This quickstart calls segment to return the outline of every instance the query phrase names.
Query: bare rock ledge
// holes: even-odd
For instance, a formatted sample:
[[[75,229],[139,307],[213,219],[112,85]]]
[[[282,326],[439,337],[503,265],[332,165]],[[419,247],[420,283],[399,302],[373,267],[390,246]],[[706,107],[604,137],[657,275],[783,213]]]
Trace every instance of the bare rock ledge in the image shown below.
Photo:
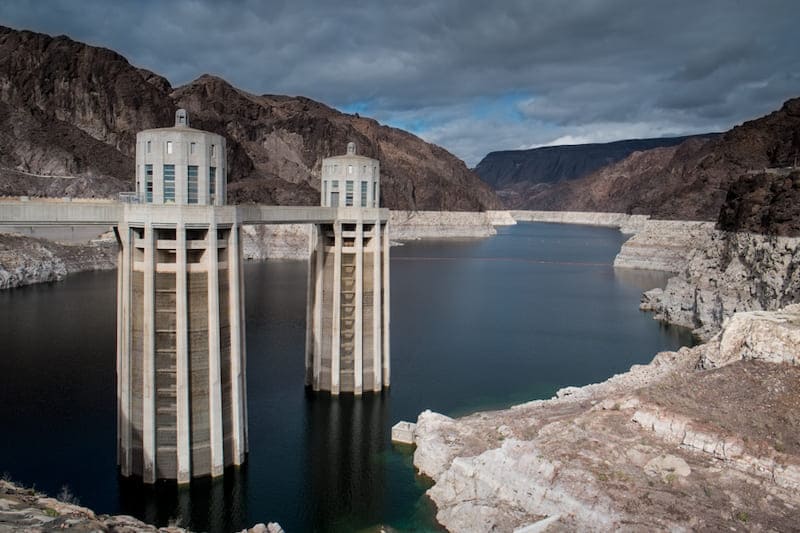
[[[62,530],[123,533],[155,532],[170,533],[188,533],[189,530],[176,526],[158,528],[126,515],[98,515],[88,508],[47,496],[30,489],[24,488],[5,480],[0,480],[0,532],[26,531],[33,532]],[[248,533],[284,533],[281,527],[278,523],[260,524],[244,531]]]
[[[416,428],[414,465],[436,483],[427,493],[438,507],[437,520],[450,531],[652,531],[724,530],[784,531],[796,529],[800,507],[800,304],[777,311],[736,314],[710,342],[691,349],[659,353],[649,365],[639,365],[602,383],[560,390],[555,399],[527,403],[502,411],[479,413],[455,420],[427,410],[419,416]]]

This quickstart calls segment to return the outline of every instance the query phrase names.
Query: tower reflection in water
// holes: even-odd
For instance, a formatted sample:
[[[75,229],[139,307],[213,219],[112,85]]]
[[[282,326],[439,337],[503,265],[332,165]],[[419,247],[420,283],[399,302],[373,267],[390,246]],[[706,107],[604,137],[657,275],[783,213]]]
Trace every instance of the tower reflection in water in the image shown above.
[[[326,531],[353,531],[379,524],[385,514],[386,466],[382,457],[388,445],[389,392],[367,394],[359,398],[349,393],[338,397],[308,391],[305,398],[305,436],[296,449],[298,454],[304,454],[308,476],[300,492],[305,492],[303,514],[293,525],[301,530]],[[242,468],[227,468],[223,477],[215,479],[209,477],[192,480],[190,485],[180,486],[174,481],[161,481],[149,486],[136,479],[120,478],[119,483],[121,513],[139,517],[146,522],[161,526],[176,525],[202,531],[232,531],[250,527],[255,523],[274,519],[269,502],[258,502],[248,497],[247,462]],[[281,470],[282,457],[274,457],[266,461]],[[251,455],[260,452],[251,449]]]
[[[204,531],[229,531],[240,530],[245,527],[248,521],[245,490],[247,486],[247,465],[240,467],[228,467],[223,476],[216,478],[207,477],[194,479],[189,485],[179,485],[174,481],[160,481],[155,484],[143,484],[140,479],[119,477],[120,509],[121,513],[138,517],[147,523],[163,526],[174,525]]]
[[[344,395],[336,397],[325,394],[308,393],[306,399],[307,469],[311,477],[311,530],[352,531],[380,523],[383,513],[386,479],[385,466],[381,458],[388,442],[387,425],[389,393],[385,392],[360,396]]]

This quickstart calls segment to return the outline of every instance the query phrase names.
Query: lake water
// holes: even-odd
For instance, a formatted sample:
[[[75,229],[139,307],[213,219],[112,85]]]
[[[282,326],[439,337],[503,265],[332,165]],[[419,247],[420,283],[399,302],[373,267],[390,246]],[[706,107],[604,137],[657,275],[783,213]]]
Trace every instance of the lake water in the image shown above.
[[[688,330],[664,326],[637,310],[641,290],[665,283],[664,274],[613,270],[612,261],[625,238],[614,229],[528,223],[500,229],[496,237],[481,240],[423,242],[392,248],[392,387],[387,393],[359,398],[308,394],[303,387],[306,265],[299,261],[272,261],[245,265],[250,453],[245,468],[228,470],[222,480],[201,479],[182,489],[167,481],[150,486],[118,478],[115,453],[115,272],[86,273],[70,276],[65,282],[0,291],[0,470],[17,481],[55,495],[65,486],[84,504],[102,513],[128,513],[160,526],[175,523],[198,530],[231,531],[262,521],[279,521],[287,531],[359,531],[383,523],[405,531],[435,529],[432,506],[423,495],[427,481],[415,476],[409,448],[391,446],[390,427],[399,420],[413,420],[426,407],[452,416],[552,396],[559,387],[597,382],[639,363],[648,362],[656,352],[692,343]]]

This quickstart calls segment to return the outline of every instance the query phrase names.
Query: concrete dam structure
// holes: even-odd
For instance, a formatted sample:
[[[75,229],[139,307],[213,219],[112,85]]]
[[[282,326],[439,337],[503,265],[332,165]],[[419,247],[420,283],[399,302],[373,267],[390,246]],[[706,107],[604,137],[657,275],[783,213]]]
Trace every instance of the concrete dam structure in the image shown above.
[[[355,144],[349,143],[346,155],[323,159],[320,207],[226,206],[225,138],[212,133],[190,128],[187,112],[178,109],[174,127],[141,131],[136,138],[136,192],[122,194],[120,203],[40,202],[25,201],[0,203],[0,225],[112,225],[118,238],[117,339],[118,462],[121,475],[141,477],[145,484],[168,478],[185,484],[194,477],[222,475],[226,467],[243,463],[248,453],[244,289],[240,227],[245,224],[313,223],[309,264],[305,385],[315,391],[361,394],[366,391],[379,392],[390,383],[389,332],[389,273],[388,210],[379,208],[379,161],[356,155]]]

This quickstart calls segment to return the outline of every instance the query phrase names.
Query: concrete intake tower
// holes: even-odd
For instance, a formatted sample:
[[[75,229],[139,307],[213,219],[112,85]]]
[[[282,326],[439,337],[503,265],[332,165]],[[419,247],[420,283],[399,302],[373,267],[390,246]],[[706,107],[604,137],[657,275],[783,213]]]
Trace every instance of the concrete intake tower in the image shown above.
[[[185,110],[177,110],[174,127],[141,131],[136,138],[136,194],[124,206],[117,228],[119,241],[117,366],[118,392],[118,460],[122,476],[141,476],[146,484],[162,478],[188,482],[192,477],[221,475],[225,466],[243,464],[248,448],[246,418],[244,316],[241,237],[236,207],[226,205],[226,142],[220,135],[190,128]]]
[[[380,391],[390,384],[389,315],[389,241],[386,215],[379,210],[380,188],[380,168],[377,160],[357,155],[355,144],[350,142],[345,155],[326,158],[322,160],[321,206],[337,208],[336,219],[331,223],[316,225],[311,235],[307,311],[306,366],[306,385],[317,391],[329,391],[332,395],[346,392],[358,395],[368,391]]]

